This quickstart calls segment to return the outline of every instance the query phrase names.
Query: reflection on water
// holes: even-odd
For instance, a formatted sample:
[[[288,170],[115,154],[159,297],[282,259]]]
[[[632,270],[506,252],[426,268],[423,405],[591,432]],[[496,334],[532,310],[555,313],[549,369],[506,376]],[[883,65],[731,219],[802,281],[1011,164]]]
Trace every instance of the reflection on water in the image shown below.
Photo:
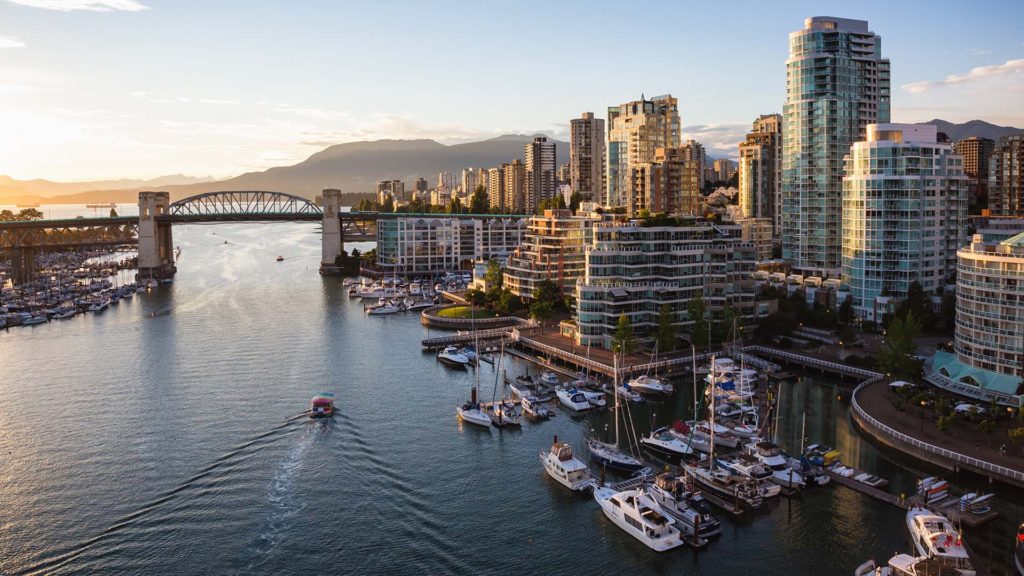
[[[608,523],[590,498],[569,492],[546,477],[536,456],[557,435],[582,451],[585,432],[605,433],[607,413],[574,418],[561,411],[553,420],[513,430],[460,429],[453,408],[467,397],[475,374],[449,370],[421,351],[419,341],[428,334],[413,314],[368,318],[335,279],[318,277],[319,241],[314,224],[175,226],[175,243],[183,249],[176,281],[97,314],[0,335],[0,573],[296,573],[324,570],[360,574],[582,574],[848,574],[868,557],[885,558],[895,550],[907,550],[902,512],[840,487],[828,487],[776,502],[754,518],[725,522],[723,536],[702,552],[684,550],[658,556]],[[856,435],[847,418],[849,388],[814,378],[784,385],[779,441],[790,451],[799,448],[802,416],[807,413],[807,440],[838,446],[848,462],[890,479],[894,490],[910,491],[919,470],[908,470],[904,459],[885,454]],[[988,529],[968,535],[968,542],[1007,574],[1014,527],[1022,517],[1021,506],[1003,503],[1004,516]],[[693,396],[688,382],[680,382],[672,400],[631,407],[637,433],[688,416]],[[315,392],[335,391],[340,413],[330,424],[294,419]],[[483,365],[481,378],[485,399],[493,387],[494,367]],[[523,361],[505,359],[510,377],[529,369]],[[168,316],[148,317],[155,310],[172,310]]]

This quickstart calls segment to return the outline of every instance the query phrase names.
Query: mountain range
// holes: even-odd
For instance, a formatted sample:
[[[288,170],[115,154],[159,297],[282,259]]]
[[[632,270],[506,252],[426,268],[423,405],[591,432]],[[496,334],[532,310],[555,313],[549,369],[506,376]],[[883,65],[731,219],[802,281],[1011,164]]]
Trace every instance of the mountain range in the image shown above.
[[[286,192],[312,198],[326,188],[337,188],[348,194],[372,193],[378,180],[399,179],[410,189],[417,177],[424,177],[433,188],[438,172],[449,171],[458,180],[464,167],[489,168],[524,157],[524,144],[532,141],[533,135],[510,134],[482,141],[449,145],[426,139],[361,141],[334,145],[316,153],[300,163],[253,172],[222,180],[175,175],[148,180],[123,180],[59,183],[42,180],[17,180],[0,175],[0,203],[43,203],[136,202],[138,190],[166,190],[176,199],[205,192],[223,190],[266,190]],[[1001,136],[1024,133],[1023,129],[999,126],[979,120],[956,124],[937,119],[930,121],[955,141],[971,136],[997,139]],[[569,143],[553,140],[556,145],[556,165],[568,163]]]

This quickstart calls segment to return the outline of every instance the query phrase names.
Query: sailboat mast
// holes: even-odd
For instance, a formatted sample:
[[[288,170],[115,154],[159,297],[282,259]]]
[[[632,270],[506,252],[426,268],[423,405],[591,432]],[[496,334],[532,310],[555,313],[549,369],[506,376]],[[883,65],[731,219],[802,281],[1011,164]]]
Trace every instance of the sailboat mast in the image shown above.
[[[711,355],[711,369],[709,373],[712,376],[710,414],[710,427],[711,431],[710,436],[709,466],[712,471],[715,467],[714,449],[715,433],[715,407],[716,399],[715,388],[717,385],[718,379],[715,373],[715,356]]]
[[[616,352],[613,356],[613,392],[615,399],[613,411],[614,425],[615,448],[618,449],[619,445],[618,429],[619,409],[618,376],[618,356]]]

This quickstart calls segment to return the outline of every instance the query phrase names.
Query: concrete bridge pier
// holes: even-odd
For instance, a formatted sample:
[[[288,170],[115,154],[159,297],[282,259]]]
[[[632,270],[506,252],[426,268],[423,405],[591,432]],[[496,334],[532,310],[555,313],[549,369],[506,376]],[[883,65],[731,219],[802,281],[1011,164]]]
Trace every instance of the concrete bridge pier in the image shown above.
[[[322,211],[323,215],[322,226],[322,258],[319,272],[326,275],[337,274],[339,270],[335,262],[337,257],[343,249],[343,239],[339,214],[341,206],[341,191],[336,189],[324,189],[322,193]]]
[[[37,250],[33,248],[17,248],[11,251],[12,267],[12,280],[14,284],[22,284],[32,280],[36,272],[35,259]]]
[[[138,277],[143,278],[164,278],[174,276],[175,270],[171,224],[158,222],[156,217],[167,214],[170,203],[168,192],[139,192],[138,255]]]

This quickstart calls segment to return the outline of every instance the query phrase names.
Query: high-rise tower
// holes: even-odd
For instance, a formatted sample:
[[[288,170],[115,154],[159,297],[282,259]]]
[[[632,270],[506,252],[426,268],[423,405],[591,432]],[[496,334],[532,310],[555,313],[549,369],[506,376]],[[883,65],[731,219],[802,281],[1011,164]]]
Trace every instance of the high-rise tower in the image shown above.
[[[890,122],[890,61],[881,57],[881,38],[869,30],[867,21],[827,17],[812,17],[805,20],[804,28],[789,35],[790,52],[787,62],[787,97],[783,112],[782,205],[783,258],[790,260],[798,271],[806,274],[835,277],[840,274],[842,245],[841,233],[843,160],[853,143],[864,138],[868,124]]]

